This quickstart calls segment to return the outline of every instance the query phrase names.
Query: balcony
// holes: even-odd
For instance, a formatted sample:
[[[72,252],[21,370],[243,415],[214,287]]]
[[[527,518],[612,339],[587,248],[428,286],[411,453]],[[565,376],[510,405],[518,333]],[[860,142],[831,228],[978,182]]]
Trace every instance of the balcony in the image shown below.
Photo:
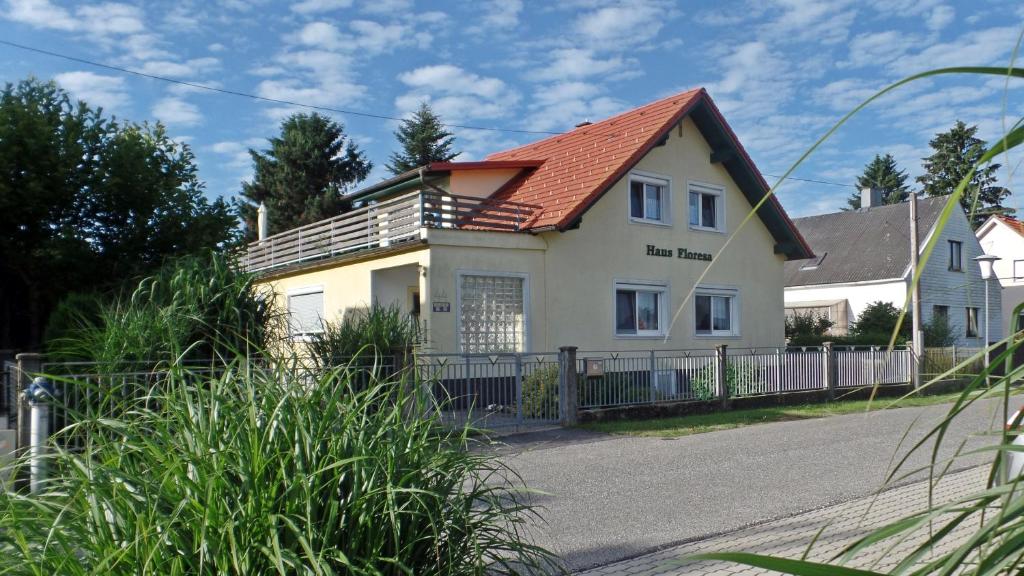
[[[248,245],[242,259],[245,270],[252,272],[260,272],[364,251],[389,248],[421,240],[421,230],[428,228],[488,231],[522,231],[540,207],[534,205],[434,192],[418,191],[354,210],[341,215],[280,233]]]

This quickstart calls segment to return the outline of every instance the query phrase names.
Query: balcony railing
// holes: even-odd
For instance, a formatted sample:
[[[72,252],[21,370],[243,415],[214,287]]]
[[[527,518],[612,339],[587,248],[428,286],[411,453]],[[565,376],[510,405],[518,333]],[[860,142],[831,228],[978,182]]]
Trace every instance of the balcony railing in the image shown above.
[[[244,257],[245,269],[252,272],[267,270],[365,250],[385,248],[420,239],[420,229],[427,228],[502,231],[520,231],[538,210],[537,206],[519,203],[431,192],[416,192],[354,210],[335,217],[286,231],[248,245]]]

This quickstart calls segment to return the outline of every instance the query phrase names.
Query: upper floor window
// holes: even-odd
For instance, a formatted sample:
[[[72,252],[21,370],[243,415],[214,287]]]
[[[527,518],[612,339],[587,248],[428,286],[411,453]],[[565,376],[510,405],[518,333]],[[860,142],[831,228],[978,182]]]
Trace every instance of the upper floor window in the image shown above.
[[[962,242],[950,240],[949,243],[949,271],[962,271]]]
[[[725,231],[724,198],[723,188],[691,182],[689,186],[689,223],[691,228],[714,231]]]
[[[629,197],[630,209],[630,218],[635,221],[667,225],[671,223],[670,192],[669,180],[640,174],[630,174],[630,193]]]

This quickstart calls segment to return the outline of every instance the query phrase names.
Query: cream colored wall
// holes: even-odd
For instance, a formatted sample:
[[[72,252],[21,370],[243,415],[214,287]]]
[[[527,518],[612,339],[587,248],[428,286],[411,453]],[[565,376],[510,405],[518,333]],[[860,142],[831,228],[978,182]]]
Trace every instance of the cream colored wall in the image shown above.
[[[456,195],[476,197],[487,197],[519,173],[521,169],[489,169],[485,170],[457,170],[452,172],[450,178],[450,192]]]
[[[580,228],[562,233],[552,232],[535,236],[457,231],[430,231],[431,268],[428,274],[433,300],[445,295],[451,303],[451,314],[432,314],[433,342],[439,351],[457,352],[457,322],[456,279],[458,270],[527,274],[529,285],[529,349],[548,352],[564,345],[576,345],[582,350],[678,349],[706,349],[722,343],[735,347],[784,346],[782,257],[773,253],[774,240],[758,219],[753,219],[717,261],[702,284],[740,288],[740,336],[708,338],[695,336],[692,298],[683,306],[684,299],[707,263],[702,261],[646,256],[646,245],[700,252],[716,252],[725,244],[727,234],[689,230],[686,182],[692,180],[726,187],[726,225],[731,233],[751,208],[724,168],[709,162],[710,150],[694,125],[686,120],[681,138],[675,129],[665,146],[654,148],[636,169],[672,178],[672,227],[630,223],[628,216],[628,178],[616,183],[584,216]],[[614,337],[614,283],[617,279],[669,282],[672,314],[683,307],[668,340]]]
[[[429,269],[430,255],[429,251],[425,245],[423,248],[390,256],[340,266],[301,271],[277,277],[269,278],[266,284],[276,293],[280,310],[287,310],[287,295],[290,291],[319,286],[323,287],[325,320],[332,322],[341,320],[345,314],[357,309],[362,309],[371,304],[373,297],[372,285],[373,271],[408,265],[415,265]],[[427,293],[426,279],[421,273],[419,279],[421,294]]]
[[[711,263],[694,260],[646,256],[646,244],[675,251],[679,248],[716,254],[725,244],[728,234],[689,229],[687,182],[692,181],[725,187],[725,221],[728,232],[733,232],[752,207],[721,165],[709,163],[711,150],[692,121],[685,119],[681,133],[673,128],[666,145],[653,148],[638,164],[634,170],[670,177],[672,225],[668,227],[630,222],[628,210],[628,177],[624,177],[584,214],[579,230],[544,234],[550,246],[547,254],[548,302],[547,340],[551,346],[575,345],[583,349],[635,349],[662,348],[705,349],[721,344],[739,347],[784,345],[783,256],[774,254],[774,240],[759,219],[753,218],[726,250]],[[672,315],[679,314],[667,340],[614,337],[613,284],[617,279],[668,282]],[[696,337],[692,297],[686,298],[709,263],[712,267],[701,284],[739,287],[740,336],[734,337]]]

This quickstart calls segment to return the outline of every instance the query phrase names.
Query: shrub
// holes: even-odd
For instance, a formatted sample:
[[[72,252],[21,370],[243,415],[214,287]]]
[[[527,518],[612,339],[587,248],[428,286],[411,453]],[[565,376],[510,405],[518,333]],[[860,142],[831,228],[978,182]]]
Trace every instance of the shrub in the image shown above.
[[[113,575],[262,574],[454,575],[507,574],[524,567],[529,574],[556,570],[553,555],[526,540],[525,525],[535,516],[513,471],[485,452],[471,449],[468,430],[444,430],[417,399],[406,397],[398,384],[376,381],[363,392],[353,389],[348,373],[339,370],[323,374],[311,386],[305,377],[285,365],[267,371],[244,369],[240,358],[212,378],[175,368],[161,380],[152,397],[121,418],[80,418],[77,432],[86,438],[80,451],[54,450],[51,466],[56,473],[41,494],[2,493],[0,501],[0,572],[7,574],[109,574]]]
[[[130,294],[99,305],[96,315],[79,314],[61,331],[63,335],[48,341],[48,348],[56,357],[94,361],[110,371],[136,364],[182,357],[205,361],[221,355],[232,356],[238,351],[269,349],[281,334],[281,316],[276,310],[272,293],[258,289],[253,275],[241,272],[228,256],[212,253],[204,256],[190,256],[171,261],[154,275],[140,280]]]
[[[316,364],[323,368],[329,368],[354,359],[391,355],[394,350],[411,348],[418,340],[420,332],[418,323],[413,317],[405,313],[397,306],[384,306],[375,304],[366,309],[352,312],[336,323],[326,323],[322,333],[313,335],[307,345],[308,349]]]
[[[868,305],[860,314],[851,328],[851,335],[854,339],[864,341],[848,342],[852,344],[867,343],[878,344],[879,342],[888,343],[894,333],[901,311],[891,303],[881,301],[877,301]],[[911,318],[908,312],[901,325],[897,338],[897,342],[905,342],[911,338]]]
[[[750,395],[758,393],[756,371],[752,366],[738,366],[732,363],[727,363],[725,373],[726,388],[730,397]],[[717,387],[715,378],[716,368],[712,362],[690,375],[690,393],[696,400],[709,401],[717,398]]]
[[[931,321],[923,325],[924,339],[924,345],[927,347],[945,347],[952,346],[956,341],[956,337],[947,317],[936,315],[931,318]]]
[[[801,342],[806,340],[823,338],[835,323],[824,316],[808,312],[803,314],[796,314],[785,317],[785,335],[787,340],[798,345]]]
[[[531,418],[553,419],[559,417],[559,379],[560,371],[557,364],[550,364],[546,366],[539,366],[523,378],[522,391],[522,408],[524,417]]]

